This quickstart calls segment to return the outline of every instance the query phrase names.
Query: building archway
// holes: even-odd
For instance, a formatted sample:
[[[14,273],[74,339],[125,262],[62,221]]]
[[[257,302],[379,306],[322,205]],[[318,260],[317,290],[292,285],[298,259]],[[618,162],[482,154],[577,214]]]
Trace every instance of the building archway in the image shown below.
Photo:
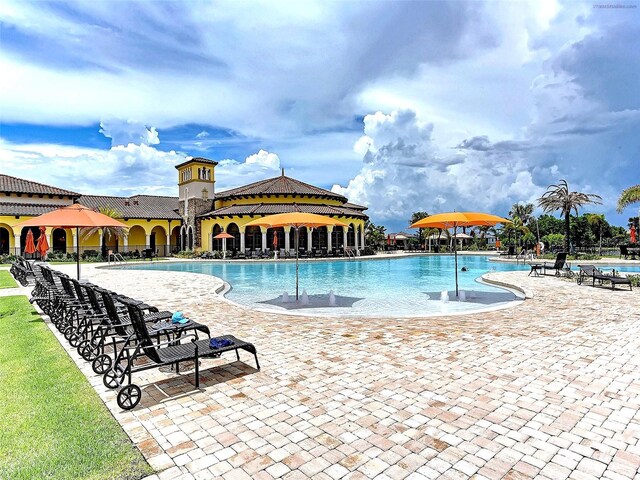
[[[52,231],[51,238],[51,248],[54,253],[67,253],[67,234],[65,230],[61,228],[57,228]]]
[[[166,244],[167,235],[165,228],[159,225],[153,226],[150,236],[150,248],[154,251],[158,251],[160,256],[166,256],[170,249]]]
[[[25,258],[35,258],[35,253],[27,255],[24,251],[25,248],[27,232],[31,230],[33,234],[34,242],[35,243],[40,234],[39,227],[24,227],[21,232],[20,241],[20,252],[22,256],[25,256]]]
[[[8,229],[4,227],[0,227],[0,254],[9,254],[10,250],[10,234]]]
[[[194,242],[193,233],[193,227],[191,226],[189,226],[187,230],[187,249],[189,250],[193,250],[193,240]]]
[[[176,252],[176,253],[181,250],[181,227],[179,226],[175,226],[177,227],[174,227],[171,233],[170,244],[170,251],[172,252]]]
[[[227,239],[227,250],[236,251],[240,246],[240,231],[238,225],[235,223],[231,223],[226,227],[226,232],[234,237],[233,239]]]
[[[223,244],[222,239],[219,239],[213,238],[220,234],[223,230],[221,226],[220,225],[216,223],[213,227],[212,232],[212,245],[211,249],[213,250],[222,251]]]
[[[350,247],[355,247],[355,231],[354,224],[350,223],[349,226],[347,233],[347,245],[345,245],[345,248]]]
[[[331,234],[332,238],[332,248],[343,248],[344,238],[343,227],[341,226],[335,226]]]
[[[138,250],[140,252],[147,248],[146,243],[146,233],[142,226],[137,225],[133,225],[129,230],[128,238],[128,242],[129,250],[132,251]]]
[[[328,231],[326,226],[322,226],[312,229],[312,248],[317,249],[327,248],[327,237]]]
[[[277,250],[284,249],[285,243],[284,241],[285,237],[284,227],[277,227],[273,228],[269,228],[267,232],[267,247],[274,250],[274,237],[277,238]]]
[[[245,248],[251,250],[258,249],[262,249],[262,236],[260,227],[254,226],[250,226],[246,228],[245,235]]]

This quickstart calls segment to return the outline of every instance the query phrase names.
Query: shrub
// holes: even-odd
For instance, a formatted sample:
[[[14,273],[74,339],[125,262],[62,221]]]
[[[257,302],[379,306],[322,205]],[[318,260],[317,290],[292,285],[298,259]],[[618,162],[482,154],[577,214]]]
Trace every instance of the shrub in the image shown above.
[[[632,286],[635,287],[640,287],[640,274],[628,274],[627,277],[630,281]]]

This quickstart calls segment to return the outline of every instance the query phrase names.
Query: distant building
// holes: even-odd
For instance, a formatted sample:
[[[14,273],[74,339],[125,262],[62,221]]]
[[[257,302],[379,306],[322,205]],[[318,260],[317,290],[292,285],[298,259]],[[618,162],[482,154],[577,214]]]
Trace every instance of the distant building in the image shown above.
[[[112,208],[122,215],[121,221],[130,228],[127,238],[102,238],[97,234],[89,238],[80,237],[80,251],[108,249],[116,251],[130,251],[151,248],[163,255],[180,250],[219,250],[222,242],[212,238],[224,230],[235,238],[227,240],[227,248],[240,250],[272,248],[276,236],[278,248],[293,249],[293,232],[287,228],[268,229],[257,227],[244,227],[250,221],[269,214],[299,211],[327,215],[347,223],[349,227],[324,227],[316,229],[300,229],[300,247],[306,250],[314,248],[345,248],[361,249],[364,245],[364,224],[368,217],[364,212],[366,207],[349,203],[346,197],[286,176],[283,170],[281,175],[223,192],[215,193],[215,161],[199,157],[190,159],[176,166],[178,173],[178,197],[139,195],[128,197],[85,195],[28,180],[0,174],[0,253],[22,253],[28,228],[20,229],[16,226],[28,219],[72,203],[79,203],[95,209]],[[59,252],[72,252],[77,248],[74,228],[48,228],[47,233],[51,250]],[[40,232],[35,229],[34,234],[36,239]]]

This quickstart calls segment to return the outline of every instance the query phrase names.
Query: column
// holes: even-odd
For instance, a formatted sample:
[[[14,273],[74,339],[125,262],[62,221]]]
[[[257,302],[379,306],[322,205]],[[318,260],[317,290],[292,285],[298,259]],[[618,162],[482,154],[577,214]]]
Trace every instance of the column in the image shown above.
[[[209,249],[207,250],[212,251],[213,251],[214,244],[213,243],[213,234],[211,231],[208,235]],[[224,244],[224,241],[223,242]]]
[[[261,233],[261,251],[264,251],[267,247],[267,228],[263,227],[260,227]]]
[[[47,234],[46,232],[48,244],[51,250],[53,248],[52,239],[52,229],[47,229]]]
[[[79,236],[74,233],[76,232],[72,230],[72,236],[74,251],[77,254],[75,255],[80,255],[79,248]]]
[[[284,248],[287,253],[290,251],[290,235],[291,227],[284,227],[284,234],[285,238],[284,243]]]
[[[145,249],[149,249],[151,246],[151,236],[150,234],[146,234],[146,242]]]
[[[307,228],[307,247],[306,251],[309,252],[311,252],[312,246],[312,228]]]
[[[123,235],[122,239],[123,245],[123,252],[127,252],[129,251],[128,246],[128,235]]]
[[[365,247],[365,235],[364,228],[362,228],[361,233],[361,240],[360,244],[362,249],[366,248]]]
[[[20,247],[20,234],[14,234],[14,253],[15,255],[19,255],[21,254]]]
[[[345,250],[348,246],[347,241],[348,238],[347,235],[348,227],[343,227],[343,247]]]
[[[358,252],[359,248],[359,236],[358,231],[356,226],[354,224],[354,246],[356,253]]]
[[[171,237],[170,233],[167,233],[166,236],[166,245],[164,253],[165,256],[169,255],[171,252]]]
[[[240,229],[240,251],[243,255],[245,251],[245,229],[246,228],[242,227]]]
[[[327,251],[330,252],[331,252],[333,247],[332,244],[332,234],[334,227],[335,226],[327,226]]]

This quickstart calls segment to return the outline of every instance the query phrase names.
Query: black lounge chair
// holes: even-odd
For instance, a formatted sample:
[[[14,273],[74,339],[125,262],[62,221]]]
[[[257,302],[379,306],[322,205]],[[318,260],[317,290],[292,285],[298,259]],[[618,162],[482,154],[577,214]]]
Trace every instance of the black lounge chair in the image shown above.
[[[502,252],[498,255],[502,256],[506,256],[511,257],[515,255],[515,246],[511,245],[509,247],[508,245],[508,249],[506,252]]]
[[[546,275],[546,270],[555,270],[555,275],[560,275],[565,266],[566,262],[567,254],[566,252],[561,252],[557,254],[554,264],[546,263],[534,263],[530,264],[530,268],[529,277],[532,273],[538,277],[540,270]]]
[[[592,278],[592,286],[596,287],[596,280],[601,287],[606,282],[611,282],[611,289],[615,289],[617,285],[629,285],[629,289],[632,290],[632,285],[630,279],[624,277],[611,274],[606,274],[593,265],[579,265],[580,271],[577,281],[578,284],[582,284],[586,278]]]
[[[257,369],[260,369],[256,349],[253,344],[243,341],[231,335],[217,336],[218,340],[226,340],[233,342],[228,346],[213,349],[210,345],[210,339],[198,340],[191,334],[164,342],[154,342],[145,322],[138,309],[131,303],[124,301],[129,310],[129,314],[136,339],[125,350],[126,354],[104,375],[103,382],[106,387],[113,388],[122,387],[117,396],[117,403],[123,410],[129,410],[133,408],[139,403],[142,393],[140,387],[130,381],[133,373],[169,365],[175,365],[177,374],[179,371],[179,362],[193,361],[195,365],[195,386],[199,389],[199,359],[207,357],[218,358],[223,353],[229,351],[235,351],[237,360],[240,360],[238,349],[244,350],[254,355]],[[147,361],[143,363],[139,362],[142,357]]]

